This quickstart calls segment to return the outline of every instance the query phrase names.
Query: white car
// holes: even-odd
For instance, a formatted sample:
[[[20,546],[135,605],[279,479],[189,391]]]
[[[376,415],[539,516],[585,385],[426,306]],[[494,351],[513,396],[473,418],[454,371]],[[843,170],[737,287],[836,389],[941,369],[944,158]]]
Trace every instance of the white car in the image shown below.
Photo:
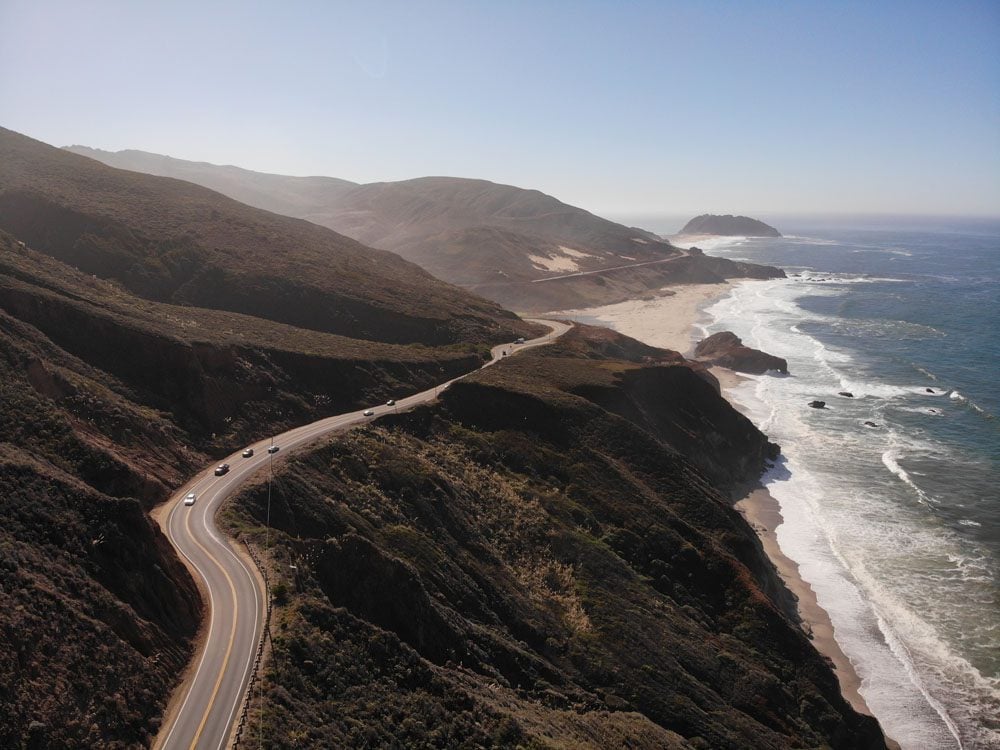
[[[374,410],[372,409],[367,409],[363,412],[363,416],[370,417],[370,416],[374,416]]]
[[[186,495],[184,499],[184,506],[193,506],[196,501],[196,493],[192,492]]]

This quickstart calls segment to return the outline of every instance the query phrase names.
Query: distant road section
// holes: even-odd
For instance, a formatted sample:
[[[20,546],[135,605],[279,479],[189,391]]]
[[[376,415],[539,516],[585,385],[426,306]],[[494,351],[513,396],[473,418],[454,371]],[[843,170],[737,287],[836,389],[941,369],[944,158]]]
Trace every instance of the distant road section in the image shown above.
[[[240,451],[223,460],[231,467],[227,474],[215,476],[215,465],[204,470],[170,499],[160,521],[165,534],[199,580],[209,608],[208,632],[195,661],[193,675],[178,689],[154,747],[166,750],[219,750],[228,746],[249,680],[253,658],[262,633],[265,605],[262,583],[252,565],[237,554],[229,540],[217,529],[214,519],[218,507],[246,481],[270,462],[325,435],[371,420],[387,413],[406,410],[427,402],[464,375],[400,400],[393,406],[372,407],[371,417],[359,411],[329,417],[275,436],[272,444],[280,447],[278,453],[268,453],[271,438],[252,444],[253,456],[245,459]],[[488,367],[523,350],[551,343],[572,327],[560,321],[535,320],[553,329],[549,334],[520,344],[506,344],[494,347]],[[185,505],[184,497],[193,492],[197,498],[192,506]]]

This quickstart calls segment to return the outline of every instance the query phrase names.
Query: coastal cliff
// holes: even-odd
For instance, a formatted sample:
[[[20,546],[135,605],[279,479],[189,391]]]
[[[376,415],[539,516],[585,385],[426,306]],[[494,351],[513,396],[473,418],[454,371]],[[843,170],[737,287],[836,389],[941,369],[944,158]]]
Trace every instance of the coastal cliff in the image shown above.
[[[735,483],[756,477],[777,448],[720,397],[696,364],[605,331],[578,327],[554,345],[520,355],[453,385],[433,404],[336,437],[287,460],[278,470],[269,494],[275,602],[273,655],[264,692],[267,746],[457,746],[609,748],[885,747],[878,724],[848,707],[831,670],[797,625],[794,602],[765,556],[755,534],[731,507],[726,492]],[[248,486],[224,511],[228,523],[261,543],[268,496],[266,483]]]
[[[684,227],[679,234],[704,234],[730,236],[746,236],[779,237],[783,236],[775,228],[759,220],[744,216],[704,214],[691,219]]]

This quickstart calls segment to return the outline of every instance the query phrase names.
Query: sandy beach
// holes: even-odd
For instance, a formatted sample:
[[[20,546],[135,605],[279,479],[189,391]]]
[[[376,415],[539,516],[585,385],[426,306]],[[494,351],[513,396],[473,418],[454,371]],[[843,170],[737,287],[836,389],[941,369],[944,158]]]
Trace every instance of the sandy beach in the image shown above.
[[[674,350],[690,357],[701,333],[700,325],[706,308],[729,293],[733,285],[728,283],[683,285],[661,290],[661,295],[653,299],[633,300],[595,308],[561,311],[560,315],[589,324],[606,326],[651,345]],[[834,638],[834,628],[826,611],[818,605],[814,590],[799,575],[798,565],[780,550],[775,531],[783,521],[778,503],[763,486],[758,486],[734,505],[760,537],[765,551],[788,588],[797,598],[802,625],[819,652],[830,660],[838,677],[843,695],[857,711],[872,715],[859,690],[862,683],[853,666]],[[723,394],[739,409],[739,404],[732,398],[731,390],[746,379],[742,376],[724,368],[712,367],[711,371],[719,380]],[[891,748],[896,745],[887,738]],[[749,280],[735,283],[754,283]]]
[[[689,284],[662,289],[656,298],[633,300],[592,308],[561,311],[555,314],[586,323],[608,327],[651,345],[680,352],[686,356],[692,353],[699,331],[697,325],[705,308],[729,293],[731,286],[727,283],[713,284]]]

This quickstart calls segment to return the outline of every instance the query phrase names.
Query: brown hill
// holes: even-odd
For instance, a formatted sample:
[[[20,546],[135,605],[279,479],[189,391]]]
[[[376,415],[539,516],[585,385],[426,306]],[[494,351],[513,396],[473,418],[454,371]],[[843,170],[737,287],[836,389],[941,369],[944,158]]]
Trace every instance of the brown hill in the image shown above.
[[[192,579],[144,511],[167,496],[215,455],[227,453],[250,438],[417,390],[478,366],[486,347],[474,343],[436,348],[365,341],[291,326],[237,313],[151,301],[134,295],[118,283],[82,273],[0,231],[0,515],[0,717],[0,747],[129,747],[148,743],[155,734],[167,696],[188,661],[202,606]]]
[[[0,551],[0,747],[133,747],[154,737],[170,687],[189,661],[202,606],[194,583],[144,509],[208,460],[186,444],[184,433],[166,414],[134,399],[132,386],[58,347],[37,328],[9,312],[7,304],[0,304]],[[0,268],[0,301],[7,302],[13,271],[7,263]],[[8,258],[18,245],[0,233],[0,259]],[[32,303],[40,313],[49,314],[46,298],[39,296]],[[117,356],[126,361],[131,352],[122,349]]]
[[[524,354],[456,384],[434,405],[338,437],[285,464],[270,494],[276,607],[272,658],[265,689],[265,744],[270,747],[459,747],[690,748],[885,747],[876,721],[855,713],[841,696],[836,678],[796,622],[794,603],[762,551],[754,533],[730,506],[724,491],[735,482],[755,477],[775,447],[675,353],[657,351],[608,332],[577,328],[550,347]],[[244,529],[259,527],[268,501],[266,486],[249,487],[230,505],[230,521]]]
[[[667,261],[690,257],[651,232],[612,222],[540,192],[474,179],[435,177],[364,185],[323,177],[288,177],[180,160],[139,151],[106,152],[75,145],[70,150],[125,169],[171,176],[205,185],[250,204],[312,221],[413,261],[440,278],[517,309],[544,310],[607,303],[647,293],[669,283],[710,282],[722,279],[708,258],[695,255],[683,271]],[[733,265],[726,269],[734,276],[746,275]],[[766,269],[766,275],[779,275],[778,269]]]
[[[443,344],[464,341],[498,341],[530,328],[499,307],[442,282],[392,253],[377,251],[314,224],[255,209],[190,183],[115,169],[0,128],[0,226],[35,249],[100,277],[116,279],[132,292],[149,299],[246,313],[301,327],[365,339],[403,343]]]
[[[470,344],[435,348],[418,345],[395,345],[313,331],[237,313],[156,302],[135,296],[118,284],[81,273],[0,233],[0,309],[49,338],[51,343],[96,368],[132,384],[131,399],[165,412],[187,431],[187,440],[213,452],[233,449],[241,440],[413,391],[478,367],[489,353],[484,345]]]

